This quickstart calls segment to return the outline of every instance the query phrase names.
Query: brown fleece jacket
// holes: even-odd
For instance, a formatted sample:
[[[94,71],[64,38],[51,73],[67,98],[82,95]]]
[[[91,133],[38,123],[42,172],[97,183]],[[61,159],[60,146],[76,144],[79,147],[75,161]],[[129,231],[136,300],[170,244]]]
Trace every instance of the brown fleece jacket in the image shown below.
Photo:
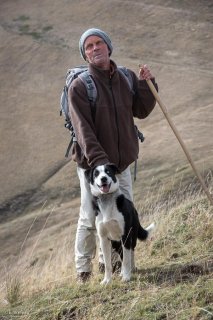
[[[69,90],[69,108],[73,126],[78,142],[73,144],[71,154],[72,159],[82,168],[87,168],[102,164],[111,163],[115,164],[121,172],[137,159],[139,150],[138,140],[133,117],[142,119],[148,116],[153,109],[156,102],[145,80],[139,80],[133,71],[129,70],[133,80],[134,94],[130,89],[129,85],[125,76],[118,71],[115,63],[111,59],[111,66],[114,71],[102,70],[89,63],[89,69],[97,88],[97,97],[95,107],[95,120],[91,111],[92,107],[89,101],[85,86],[79,77],[73,81]],[[157,89],[157,86],[153,78],[153,82]]]

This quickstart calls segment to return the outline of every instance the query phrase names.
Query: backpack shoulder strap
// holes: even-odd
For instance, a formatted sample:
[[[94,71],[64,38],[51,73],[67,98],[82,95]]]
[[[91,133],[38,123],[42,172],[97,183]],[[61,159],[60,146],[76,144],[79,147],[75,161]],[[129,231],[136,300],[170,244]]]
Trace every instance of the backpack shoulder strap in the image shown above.
[[[87,70],[77,76],[81,79],[85,86],[87,91],[88,98],[92,106],[94,107],[95,105],[96,100],[97,96],[97,89],[93,79],[91,75],[88,70]]]
[[[118,66],[118,71],[125,76],[125,78],[127,81],[132,92],[134,93],[134,89],[132,76],[131,75],[127,68],[123,66]]]
[[[93,120],[95,123],[96,107],[97,89],[94,81],[91,75],[87,69],[86,71],[80,74],[79,73],[79,78],[81,79],[85,86],[87,91],[87,95],[90,102],[91,108],[91,112]]]

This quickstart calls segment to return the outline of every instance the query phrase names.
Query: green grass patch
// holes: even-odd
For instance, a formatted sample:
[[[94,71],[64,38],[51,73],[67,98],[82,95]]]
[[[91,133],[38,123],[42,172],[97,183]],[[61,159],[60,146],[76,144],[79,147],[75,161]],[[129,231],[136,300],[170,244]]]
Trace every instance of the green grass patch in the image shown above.
[[[53,29],[53,27],[49,25],[42,28],[43,33],[44,32],[47,32]]]
[[[25,15],[22,15],[17,18],[13,20],[15,21],[19,21],[24,22],[30,20],[30,17]]]
[[[28,25],[23,25],[19,26],[19,32],[23,34],[28,34],[30,29],[30,26]]]
[[[196,282],[190,283],[180,282],[173,285],[169,284],[163,284],[160,286],[156,283],[144,284],[141,278],[135,276],[134,280],[126,284],[121,283],[116,279],[114,283],[107,287],[101,287],[97,282],[79,286],[74,284],[56,289],[49,292],[41,292],[22,304],[15,308],[13,307],[6,311],[0,314],[5,316],[9,314],[17,317],[20,313],[20,318],[24,316],[24,319],[36,320],[71,319],[83,319],[87,320],[98,319],[124,319],[139,320],[144,319],[148,320],[159,319],[176,319],[180,320],[197,319],[212,319],[213,311],[213,293],[212,291],[213,281],[209,276],[197,277]]]
[[[20,25],[19,28],[19,33],[23,35],[27,35],[30,36],[36,40],[39,40],[45,37],[46,33],[53,29],[53,27],[52,26],[48,26],[44,27],[40,30],[34,30],[28,25]]]
[[[29,17],[25,15],[22,15],[17,18],[13,20],[16,22],[16,27],[18,30],[19,34],[23,35],[27,35],[32,37],[33,39],[38,40],[39,40],[45,37],[45,36],[49,31],[53,30],[53,26],[49,25],[44,26],[40,25],[36,27],[36,26],[31,25],[28,23],[27,25],[25,22],[30,20],[30,17]]]

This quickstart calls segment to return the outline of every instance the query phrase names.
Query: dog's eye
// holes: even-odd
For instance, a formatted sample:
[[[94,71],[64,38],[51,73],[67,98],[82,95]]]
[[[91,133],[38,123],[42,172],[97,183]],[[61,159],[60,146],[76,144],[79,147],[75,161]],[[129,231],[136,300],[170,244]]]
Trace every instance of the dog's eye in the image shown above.
[[[109,170],[108,170],[105,171],[109,176],[110,172]]]
[[[95,170],[94,175],[94,177],[97,177],[99,175],[99,171],[97,170]]]

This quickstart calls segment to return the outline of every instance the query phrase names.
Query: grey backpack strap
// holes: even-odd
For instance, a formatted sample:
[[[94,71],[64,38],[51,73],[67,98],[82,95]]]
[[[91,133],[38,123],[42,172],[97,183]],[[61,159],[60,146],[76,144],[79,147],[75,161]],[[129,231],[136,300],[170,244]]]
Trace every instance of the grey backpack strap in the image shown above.
[[[96,110],[96,106],[97,90],[96,86],[92,77],[88,70],[79,75],[79,77],[83,82],[86,88],[89,101],[90,101],[92,117],[93,121],[95,121]]]
[[[84,73],[79,74],[79,77],[83,82],[86,88],[88,97],[90,102],[92,106],[95,106],[95,104],[97,96],[97,91],[96,86],[92,77],[89,71],[82,72]]]

